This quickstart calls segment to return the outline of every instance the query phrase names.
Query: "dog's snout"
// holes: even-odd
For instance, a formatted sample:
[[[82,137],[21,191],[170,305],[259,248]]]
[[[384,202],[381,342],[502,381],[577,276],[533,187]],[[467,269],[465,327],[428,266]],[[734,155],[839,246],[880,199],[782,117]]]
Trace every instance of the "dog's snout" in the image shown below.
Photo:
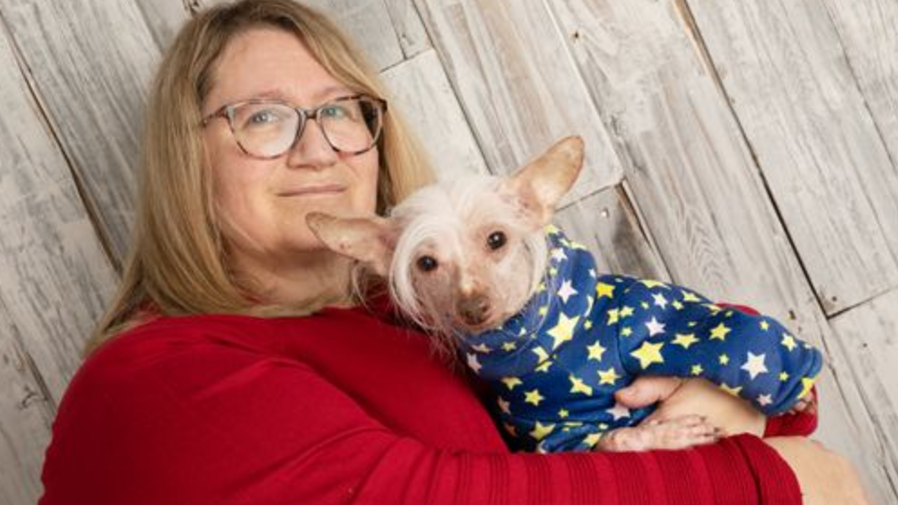
[[[478,325],[484,322],[489,311],[489,302],[486,296],[475,294],[473,295],[464,297],[458,300],[457,305],[457,311],[459,315],[467,324],[474,325]]]

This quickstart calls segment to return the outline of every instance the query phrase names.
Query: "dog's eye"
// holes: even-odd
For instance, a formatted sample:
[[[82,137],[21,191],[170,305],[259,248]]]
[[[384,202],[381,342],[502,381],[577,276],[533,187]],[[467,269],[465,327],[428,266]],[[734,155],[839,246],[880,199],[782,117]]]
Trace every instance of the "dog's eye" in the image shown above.
[[[487,243],[488,247],[492,250],[497,250],[503,247],[507,242],[507,238],[504,232],[498,231],[492,233],[488,236]]]
[[[436,259],[431,256],[420,256],[417,261],[417,265],[420,270],[424,272],[430,272],[437,269],[438,263]]]

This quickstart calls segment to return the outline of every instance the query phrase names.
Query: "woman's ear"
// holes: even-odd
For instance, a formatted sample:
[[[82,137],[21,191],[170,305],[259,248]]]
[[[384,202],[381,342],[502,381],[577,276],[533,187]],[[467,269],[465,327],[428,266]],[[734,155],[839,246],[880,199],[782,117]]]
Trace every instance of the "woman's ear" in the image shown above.
[[[398,228],[392,220],[376,216],[367,218],[358,217],[352,218],[342,218],[319,212],[312,212],[306,215],[306,221],[310,229],[326,247],[337,253],[357,260],[367,265],[378,275],[387,277],[399,232]]]
[[[549,223],[560,200],[570,189],[576,180],[582,167],[584,155],[584,142],[580,137],[572,136],[559,141],[537,159],[521,168],[503,180],[500,186],[500,193],[515,200],[526,218],[537,227],[542,227]]]

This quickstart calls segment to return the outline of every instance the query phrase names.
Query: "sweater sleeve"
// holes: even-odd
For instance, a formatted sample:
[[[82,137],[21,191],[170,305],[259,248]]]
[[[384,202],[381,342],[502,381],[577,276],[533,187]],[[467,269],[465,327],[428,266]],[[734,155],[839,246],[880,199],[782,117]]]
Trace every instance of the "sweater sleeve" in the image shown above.
[[[46,493],[39,504],[257,504],[304,503],[327,504],[542,504],[763,503],[798,504],[800,500],[796,478],[780,457],[756,437],[738,436],[713,445],[684,451],[605,454],[538,454],[480,453],[435,447],[388,428],[344,390],[301,362],[213,348],[200,351],[194,349],[157,361],[137,372],[119,375],[85,374],[73,383],[74,399],[61,405],[43,475]]]
[[[701,377],[709,380],[732,394],[742,397],[767,416],[782,414],[791,408],[797,400],[809,392],[822,368],[822,355],[818,350],[796,338],[775,319],[729,306],[715,304],[706,298],[680,286],[651,281],[615,278],[623,291],[616,308],[619,329],[620,356],[624,369],[635,375],[652,374],[685,377]],[[629,320],[624,320],[624,314],[632,315]]]

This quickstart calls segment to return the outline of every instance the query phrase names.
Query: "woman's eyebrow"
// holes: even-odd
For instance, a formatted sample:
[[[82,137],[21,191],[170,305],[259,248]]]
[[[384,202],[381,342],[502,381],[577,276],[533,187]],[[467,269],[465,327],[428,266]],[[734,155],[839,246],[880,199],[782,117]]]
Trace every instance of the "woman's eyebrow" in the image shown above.
[[[303,104],[306,106],[316,106],[336,98],[356,94],[356,92],[344,85],[332,85],[321,89],[310,95],[313,103]],[[290,93],[281,88],[272,88],[253,93],[243,97],[239,100],[256,99],[268,99],[277,100],[289,103],[296,103],[296,100],[290,99]]]

